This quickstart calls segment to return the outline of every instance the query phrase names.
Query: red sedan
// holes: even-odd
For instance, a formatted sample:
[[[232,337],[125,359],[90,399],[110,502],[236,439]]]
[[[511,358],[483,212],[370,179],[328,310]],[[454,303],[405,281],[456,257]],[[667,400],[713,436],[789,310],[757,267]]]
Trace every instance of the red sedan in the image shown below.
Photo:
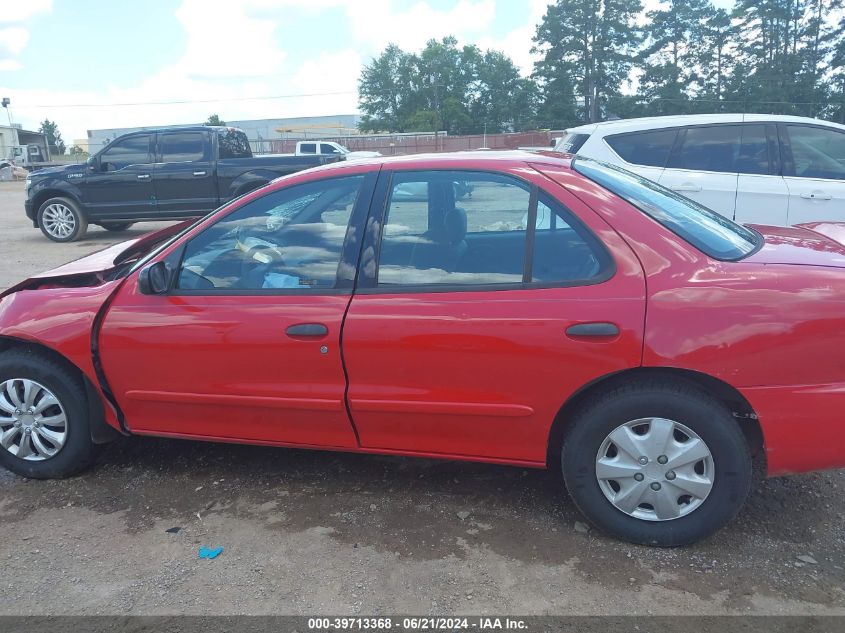
[[[0,303],[0,464],[24,477],[64,477],[90,464],[99,447],[120,433],[480,461],[539,468],[560,465],[574,502],[594,524],[623,539],[657,545],[689,544],[723,526],[738,512],[749,492],[755,458],[773,475],[845,466],[845,363],[838,350],[845,350],[845,225],[823,224],[794,228],[742,227],[648,180],[590,159],[512,152],[405,157],[338,164],[286,177],[230,203],[201,220],[119,245],[23,282],[3,293]]]

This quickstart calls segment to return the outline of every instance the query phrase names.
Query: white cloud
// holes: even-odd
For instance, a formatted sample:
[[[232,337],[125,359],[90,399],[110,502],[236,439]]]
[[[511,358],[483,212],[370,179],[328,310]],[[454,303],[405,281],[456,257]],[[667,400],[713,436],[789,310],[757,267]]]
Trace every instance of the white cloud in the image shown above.
[[[21,63],[14,59],[0,59],[0,72],[12,72],[17,71],[22,69]]]
[[[9,22],[7,23],[22,22],[27,20],[38,13],[49,12],[52,8],[53,0],[5,0],[0,11],[0,23]]]
[[[29,31],[25,28],[17,26],[0,29],[0,52],[14,56],[20,54],[26,46],[29,40]]]
[[[274,37],[277,20],[256,18],[247,14],[253,2],[227,3],[224,11],[216,11],[211,2],[200,0],[185,0],[176,12],[177,18],[185,29],[187,38],[185,52],[173,69],[189,77],[222,78],[252,76],[264,76],[274,73],[285,59],[285,53],[276,47]]]
[[[538,60],[539,56],[530,52],[534,44],[533,39],[536,32],[536,27],[544,15],[551,0],[530,0],[525,21],[501,38],[497,39],[487,37],[479,39],[477,45],[484,50],[489,49],[499,50],[511,57],[524,76],[529,76],[533,71],[534,62]]]

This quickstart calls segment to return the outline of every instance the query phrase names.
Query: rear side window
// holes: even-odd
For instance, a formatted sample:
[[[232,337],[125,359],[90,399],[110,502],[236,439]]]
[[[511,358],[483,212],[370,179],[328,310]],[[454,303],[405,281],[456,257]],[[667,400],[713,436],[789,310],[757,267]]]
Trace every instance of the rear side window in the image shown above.
[[[672,168],[715,172],[738,173],[737,160],[739,155],[742,129],[742,125],[711,125],[712,126],[689,127],[683,134],[681,146],[677,152],[673,153],[667,167]]]
[[[301,143],[300,146],[300,154],[316,154],[316,143]]]
[[[177,162],[198,162],[206,159],[205,152],[205,135],[201,132],[182,132],[178,133],[167,133],[163,134],[159,137],[159,141],[161,157],[162,162],[166,163]]]
[[[252,152],[246,135],[243,131],[229,128],[230,129],[222,129],[218,132],[219,154],[220,159],[252,158]]]
[[[738,260],[756,250],[760,240],[758,234],[701,205],[696,202],[658,184],[621,168],[591,159],[579,157],[571,165],[576,171],[622,198],[665,227],[710,257],[722,260]]]
[[[622,159],[631,164],[664,168],[667,162],[678,132],[676,129],[669,129],[612,135],[605,138],[606,142]]]
[[[566,133],[560,140],[554,149],[559,152],[570,153],[574,153],[578,152],[591,135],[580,133]]]
[[[785,125],[790,143],[794,168],[794,175],[798,177],[845,180],[845,132],[817,127],[794,125]]]
[[[612,270],[612,262],[596,238],[554,198],[540,191],[535,198],[526,183],[511,177],[486,172],[428,171],[398,173],[394,176],[382,235],[377,276],[378,286],[476,286],[521,285],[525,283],[562,284],[596,283],[607,278],[606,273]],[[537,203],[535,227],[529,227],[533,200]]]

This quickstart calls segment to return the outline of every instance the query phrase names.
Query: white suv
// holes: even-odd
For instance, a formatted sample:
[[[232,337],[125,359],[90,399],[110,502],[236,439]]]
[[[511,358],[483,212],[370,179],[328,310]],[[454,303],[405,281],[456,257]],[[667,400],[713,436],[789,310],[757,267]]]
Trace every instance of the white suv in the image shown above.
[[[557,151],[576,153],[618,165],[681,193],[738,222],[777,225],[792,225],[805,222],[834,220],[845,221],[845,125],[802,117],[749,114],[715,114],[656,117],[603,122],[568,129],[556,146]]]

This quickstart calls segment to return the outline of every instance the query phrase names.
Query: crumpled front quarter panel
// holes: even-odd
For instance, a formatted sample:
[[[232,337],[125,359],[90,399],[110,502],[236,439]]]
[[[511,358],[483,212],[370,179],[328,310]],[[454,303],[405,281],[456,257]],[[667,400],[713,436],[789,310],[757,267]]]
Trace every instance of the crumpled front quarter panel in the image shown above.
[[[100,391],[92,356],[92,331],[99,310],[121,283],[117,280],[92,287],[42,286],[34,290],[20,290],[0,298],[0,338],[8,338],[40,344],[59,353],[81,370],[96,388],[104,402],[107,422],[116,428],[120,428],[113,411]]]

